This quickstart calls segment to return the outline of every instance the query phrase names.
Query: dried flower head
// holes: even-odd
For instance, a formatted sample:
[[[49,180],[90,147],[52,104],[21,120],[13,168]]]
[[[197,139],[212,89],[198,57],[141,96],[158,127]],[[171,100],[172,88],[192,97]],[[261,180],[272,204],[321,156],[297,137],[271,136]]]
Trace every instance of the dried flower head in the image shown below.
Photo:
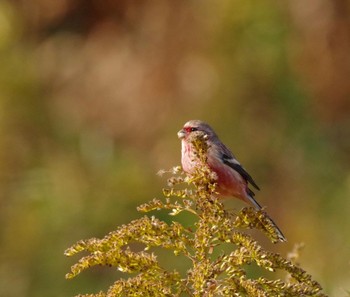
[[[84,270],[96,265],[104,265],[111,266],[129,275],[126,279],[118,279],[107,291],[85,296],[233,296],[325,296],[320,285],[307,273],[294,262],[299,252],[298,246],[288,260],[277,253],[266,251],[244,230],[253,228],[263,231],[273,243],[277,240],[276,232],[263,211],[256,211],[252,208],[244,208],[237,213],[227,211],[221,201],[215,198],[216,177],[205,164],[206,140],[204,135],[199,135],[193,141],[201,163],[191,177],[185,178],[181,168],[175,167],[167,172],[163,170],[162,175],[166,173],[173,175],[168,179],[168,188],[163,190],[164,199],[154,199],[138,207],[138,211],[145,212],[167,210],[172,217],[186,211],[196,217],[195,227],[187,228],[178,222],[167,223],[152,216],[144,216],[118,228],[101,239],[94,238],[79,241],[65,251],[65,256],[72,256],[83,251],[89,252],[71,267],[71,272],[66,275],[67,278],[73,278]],[[160,265],[155,254],[154,246],[170,250],[177,256],[188,258],[192,267],[184,273],[168,270]],[[272,273],[278,270],[285,271],[288,276],[285,281],[278,279],[268,279],[264,277],[251,278],[247,272],[247,265],[256,265]],[[144,251],[133,251],[129,244],[139,242],[145,246]],[[223,244],[231,246],[231,251],[225,253],[221,248]]]

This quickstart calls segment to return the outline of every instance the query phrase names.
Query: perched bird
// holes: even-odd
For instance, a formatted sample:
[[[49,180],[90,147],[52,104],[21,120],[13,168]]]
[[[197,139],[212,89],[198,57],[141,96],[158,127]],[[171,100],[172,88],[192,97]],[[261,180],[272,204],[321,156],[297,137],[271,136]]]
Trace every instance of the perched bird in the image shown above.
[[[187,122],[177,135],[181,139],[182,145],[182,157],[181,162],[184,171],[189,174],[193,173],[199,161],[192,143],[190,140],[192,135],[199,132],[196,131],[204,132],[208,144],[207,155],[207,164],[212,171],[216,173],[217,177],[217,187],[216,189],[220,197],[235,197],[244,201],[249,204],[253,205],[257,210],[261,210],[262,208],[258,202],[254,199],[255,193],[247,186],[252,185],[255,189],[260,190],[258,186],[250,175],[239,162],[232,153],[220,140],[212,128],[205,122],[198,120],[192,120]],[[280,241],[287,241],[283,234],[270,217],[269,220],[276,229],[277,234]]]

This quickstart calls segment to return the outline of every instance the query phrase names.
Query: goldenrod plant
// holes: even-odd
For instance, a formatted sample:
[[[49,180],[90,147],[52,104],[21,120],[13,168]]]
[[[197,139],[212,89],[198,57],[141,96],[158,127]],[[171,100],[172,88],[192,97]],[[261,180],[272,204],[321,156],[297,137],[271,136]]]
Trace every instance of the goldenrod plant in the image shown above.
[[[172,176],[168,179],[168,188],[163,190],[164,199],[155,199],[138,207],[138,211],[147,213],[158,210],[167,210],[172,217],[187,211],[196,218],[194,225],[189,228],[175,221],[169,224],[153,216],[144,216],[118,228],[101,239],[94,238],[79,241],[65,251],[65,256],[72,256],[82,251],[88,252],[71,269],[66,278],[71,279],[87,268],[98,265],[112,266],[129,276],[124,279],[118,279],[104,292],[78,296],[209,296],[325,296],[319,283],[313,280],[312,276],[295,263],[300,246],[296,246],[295,251],[285,258],[279,254],[265,250],[246,230],[254,228],[263,231],[272,242],[278,242],[278,234],[265,212],[257,211],[250,207],[244,208],[237,213],[225,209],[221,201],[215,197],[216,176],[206,165],[205,159],[207,147],[205,136],[199,133],[192,140],[201,164],[191,176],[187,176],[180,167],[173,168],[170,172]],[[167,249],[173,251],[174,257],[181,256],[188,258],[192,266],[184,273],[167,270],[160,265],[155,254],[155,247]],[[254,264],[272,273],[280,270],[286,273],[285,279],[258,277],[250,277],[247,271],[249,266]],[[134,243],[141,243],[145,248],[141,251],[134,251],[130,245]],[[226,245],[230,246],[229,252]]]

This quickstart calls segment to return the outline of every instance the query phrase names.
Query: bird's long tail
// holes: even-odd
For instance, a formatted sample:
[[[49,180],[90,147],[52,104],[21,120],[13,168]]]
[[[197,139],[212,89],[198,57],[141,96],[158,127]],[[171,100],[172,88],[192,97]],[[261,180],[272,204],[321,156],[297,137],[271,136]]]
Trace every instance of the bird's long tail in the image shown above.
[[[281,242],[283,242],[287,241],[285,237],[282,232],[273,220],[267,215],[266,216],[266,217],[269,221],[274,227],[276,231],[278,238]],[[250,203],[258,210],[262,210],[262,208],[258,202],[250,195],[248,193],[247,197]]]

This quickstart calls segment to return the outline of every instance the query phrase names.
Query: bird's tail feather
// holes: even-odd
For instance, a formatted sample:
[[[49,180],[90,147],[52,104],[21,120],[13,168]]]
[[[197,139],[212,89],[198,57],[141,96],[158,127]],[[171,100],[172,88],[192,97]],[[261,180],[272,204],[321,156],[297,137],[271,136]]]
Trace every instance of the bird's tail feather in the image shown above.
[[[283,242],[287,241],[285,237],[282,232],[273,220],[267,215],[266,216],[266,217],[269,221],[274,227],[276,231],[278,238],[281,242]],[[247,195],[247,197],[249,201],[256,209],[260,211],[262,208],[258,202],[250,195]]]

